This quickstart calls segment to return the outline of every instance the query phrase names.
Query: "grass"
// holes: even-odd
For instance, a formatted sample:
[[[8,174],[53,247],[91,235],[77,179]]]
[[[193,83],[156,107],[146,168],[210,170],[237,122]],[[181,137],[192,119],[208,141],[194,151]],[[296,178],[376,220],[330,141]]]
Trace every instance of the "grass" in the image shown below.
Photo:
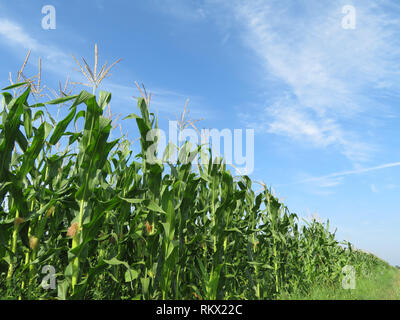
[[[321,286],[317,284],[311,288],[308,294],[295,293],[290,295],[282,295],[282,299],[303,300],[400,300],[400,271],[389,267],[380,266],[374,270],[374,272],[367,275],[366,274],[362,274],[356,277],[356,289],[344,289],[339,285]]]
[[[137,99],[137,114],[130,114],[123,118],[137,128],[139,151],[123,133],[112,141],[111,93],[97,90],[101,82],[118,60],[107,69],[105,63],[98,73],[98,55],[96,46],[94,71],[83,58],[84,65],[78,64],[92,89],[92,94],[84,90],[76,94],[61,88],[58,98],[48,101],[40,86],[41,70],[37,77],[27,78],[19,70],[18,79],[23,81],[3,89],[0,131],[0,298],[7,299],[279,299],[285,294],[289,297],[323,297],[323,293],[315,283],[334,288],[341,284],[343,267],[351,265],[359,275],[386,267],[388,275],[383,274],[375,282],[360,279],[358,289],[363,296],[382,280],[389,281],[393,268],[373,255],[355,250],[349,242],[339,242],[327,223],[315,220],[304,223],[263,185],[263,190],[255,192],[254,182],[248,176],[232,174],[222,159],[213,156],[212,146],[168,145],[166,151],[177,150],[179,155],[177,162],[168,161],[165,152],[163,161],[149,161],[157,140],[149,141],[148,134],[158,127],[158,121],[150,106],[151,95],[137,86],[142,96]],[[41,285],[45,266],[52,266],[56,272],[56,289],[44,289]],[[48,109],[58,107],[69,108],[64,119],[54,121]],[[186,104],[179,128],[194,127],[195,120],[185,120]],[[194,165],[194,158],[203,160]]]

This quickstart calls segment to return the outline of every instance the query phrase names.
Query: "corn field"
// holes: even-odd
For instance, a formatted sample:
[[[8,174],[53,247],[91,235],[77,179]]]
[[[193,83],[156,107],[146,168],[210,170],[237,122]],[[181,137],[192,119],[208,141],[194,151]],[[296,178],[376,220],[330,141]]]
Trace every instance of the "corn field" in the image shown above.
[[[193,151],[187,143],[179,146],[179,160],[174,163],[163,161],[152,163],[145,160],[152,143],[145,140],[147,133],[158,126],[157,117],[150,110],[149,100],[144,96],[137,99],[138,114],[130,114],[124,120],[138,127],[140,150],[136,155],[131,142],[123,134],[117,139],[111,140],[112,120],[107,115],[111,94],[102,90],[96,96],[96,85],[91,93],[83,91],[76,95],[65,95],[55,100],[39,102],[30,81],[16,84],[2,90],[0,137],[0,298],[9,299],[278,299],[282,293],[306,292],[315,284],[340,284],[343,266],[350,264],[363,271],[378,261],[374,256],[353,250],[350,244],[338,243],[328,224],[316,221],[304,223],[270,192],[266,186],[259,192],[254,191],[254,183],[248,176],[234,176],[221,158],[214,157],[211,148],[206,149],[209,160],[207,164],[192,163],[204,148],[200,146]],[[42,281],[47,265],[55,269],[56,288],[43,288]],[[67,117],[55,122],[46,110],[62,105],[68,109]]]

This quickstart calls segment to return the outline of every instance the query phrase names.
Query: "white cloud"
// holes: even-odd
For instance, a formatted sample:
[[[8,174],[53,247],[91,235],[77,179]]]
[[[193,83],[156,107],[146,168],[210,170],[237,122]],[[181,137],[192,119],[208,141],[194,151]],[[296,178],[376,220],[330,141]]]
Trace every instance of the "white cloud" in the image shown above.
[[[373,151],[373,147],[356,139],[351,140],[354,134],[343,129],[337,120],[332,117],[315,115],[312,111],[306,108],[293,99],[285,96],[263,110],[257,117],[257,121],[253,121],[252,117],[244,114],[239,115],[246,121],[248,127],[253,128],[259,132],[266,132],[287,137],[298,143],[302,144],[306,142],[319,148],[336,147],[337,150],[348,158],[356,162],[367,159],[369,153]]]
[[[322,119],[324,123],[318,123],[312,120],[304,113],[290,105],[286,105],[284,106],[276,104],[266,109],[267,114],[273,119],[269,124],[268,132],[278,134],[284,135],[301,140],[304,138],[311,140],[315,145],[324,147],[335,142],[338,138],[331,134],[335,131],[337,125],[328,119]]]
[[[17,24],[6,19],[0,19],[0,34],[4,37],[10,42],[14,44],[22,46],[26,49],[36,50],[40,47],[39,43],[23,30],[23,28]]]
[[[6,46],[11,49],[15,47],[18,49],[22,48],[26,50],[31,50],[31,54],[30,63],[36,63],[38,57],[42,57],[42,66],[44,70],[49,70],[63,77],[67,77],[69,74],[75,67],[72,57],[63,50],[56,46],[46,44],[41,42],[35,38],[20,25],[8,19],[0,18],[0,39],[3,38],[3,46]],[[77,74],[75,71],[73,76]],[[23,56],[26,53],[22,53]]]
[[[378,98],[389,90],[399,90],[400,51],[398,30],[400,25],[400,20],[385,13],[378,7],[367,3],[357,4],[357,28],[353,30],[346,30],[341,27],[342,14],[340,2],[331,3],[274,1],[256,1],[229,1],[227,7],[231,8],[239,24],[243,27],[242,34],[243,41],[257,56],[266,73],[265,90],[267,91],[272,76],[281,83],[282,95],[263,106],[264,117],[257,116],[257,127],[267,132],[282,135],[320,147],[336,147],[355,164],[369,160],[371,155],[376,148],[364,136],[366,123],[364,119],[385,112]]]

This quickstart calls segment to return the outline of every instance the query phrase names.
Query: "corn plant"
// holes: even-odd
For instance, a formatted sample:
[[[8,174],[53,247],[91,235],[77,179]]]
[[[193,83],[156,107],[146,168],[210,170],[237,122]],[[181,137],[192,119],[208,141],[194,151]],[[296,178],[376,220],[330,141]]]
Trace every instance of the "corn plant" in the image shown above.
[[[301,224],[298,218],[264,186],[261,192],[254,191],[254,183],[248,176],[234,176],[222,159],[214,157],[211,146],[192,146],[187,142],[177,146],[168,145],[162,161],[147,161],[148,153],[154,142],[145,139],[150,131],[158,128],[157,118],[149,108],[150,96],[146,93],[137,99],[138,114],[128,114],[124,120],[136,123],[141,149],[135,154],[131,143],[125,135],[111,141],[112,120],[106,114],[112,94],[101,90],[96,97],[96,89],[109,69],[91,70],[84,60],[93,93],[83,91],[76,95],[64,94],[54,100],[39,103],[36,96],[32,98],[32,86],[27,82],[13,84],[3,90],[0,135],[0,292],[1,298],[22,299],[277,299],[282,293],[296,291],[307,292],[316,283],[339,283],[343,266],[351,264],[364,271],[380,261],[338,242],[328,225],[317,221]],[[49,265],[56,270],[57,288],[48,290],[41,286],[43,267]],[[62,104],[70,107],[67,116],[58,122],[49,121],[46,110]],[[168,161],[169,152],[178,149],[179,157],[175,163]],[[185,122],[182,117],[182,126],[194,125],[194,121]],[[209,161],[192,161],[206,156]],[[76,124],[83,120],[81,128]]]

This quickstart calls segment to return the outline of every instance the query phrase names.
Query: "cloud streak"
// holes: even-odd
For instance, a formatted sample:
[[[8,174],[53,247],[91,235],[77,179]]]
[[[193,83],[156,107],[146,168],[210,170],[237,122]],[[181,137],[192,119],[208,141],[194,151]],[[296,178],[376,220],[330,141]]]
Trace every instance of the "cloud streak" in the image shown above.
[[[341,182],[341,179],[346,176],[355,175],[376,171],[389,168],[398,167],[400,166],[400,162],[394,162],[371,167],[355,169],[356,170],[350,170],[339,172],[333,173],[326,175],[318,177],[314,177],[301,180],[291,184],[302,184],[306,183],[315,182],[321,183],[321,186],[329,187],[334,186]],[[332,182],[332,184],[329,183]]]

